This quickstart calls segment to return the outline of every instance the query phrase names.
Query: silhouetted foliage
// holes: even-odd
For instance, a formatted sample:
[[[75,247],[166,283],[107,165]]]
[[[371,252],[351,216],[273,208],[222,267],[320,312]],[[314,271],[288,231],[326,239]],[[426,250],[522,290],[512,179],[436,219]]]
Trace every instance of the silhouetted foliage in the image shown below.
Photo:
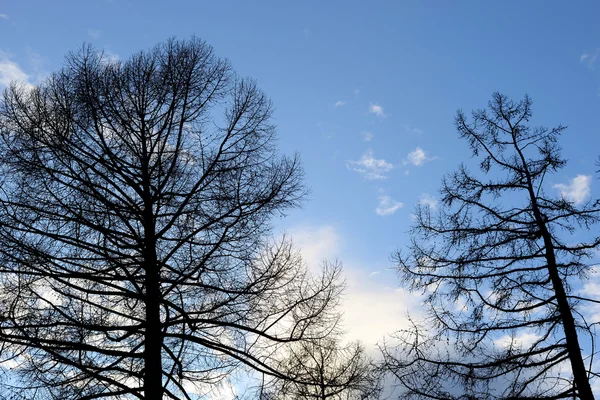
[[[211,47],[196,39],[185,41],[172,40],[123,61],[112,61],[88,46],[69,56],[65,67],[34,89],[14,85],[5,91],[0,108],[0,281],[0,336],[4,367],[13,369],[6,387],[14,388],[13,395],[37,399],[152,398],[193,399],[243,367],[283,379],[292,372],[279,366],[280,358],[298,343],[326,338],[339,319],[334,310],[340,290],[338,264],[325,265],[322,276],[310,275],[288,240],[269,241],[270,219],[297,205],[304,193],[298,159],[280,156],[275,152],[270,102],[251,80],[237,78],[228,62],[215,56]]]
[[[338,335],[332,333],[329,337],[321,340],[299,342],[291,348],[288,355],[282,362],[282,369],[288,371],[286,375],[291,376],[292,380],[273,379],[262,387],[260,399],[285,400],[307,400],[311,399],[328,400],[343,400],[378,399],[381,391],[381,375],[365,352],[360,343],[355,342],[344,345],[340,343]]]
[[[478,160],[481,173],[471,173],[464,165],[444,179],[441,191],[441,206],[437,210],[424,206],[417,207],[411,245],[408,252],[397,252],[396,258],[403,283],[411,290],[423,292],[428,314],[424,321],[411,320],[413,326],[397,333],[400,345],[383,347],[386,369],[395,375],[405,398],[460,399],[570,398],[593,399],[589,381],[593,376],[594,332],[580,311],[587,303],[600,301],[579,296],[577,289],[590,270],[590,253],[599,243],[588,230],[599,220],[598,210],[589,203],[581,205],[549,195],[544,190],[545,178],[564,166],[557,140],[565,128],[561,126],[551,129],[530,126],[531,100],[527,97],[515,104],[502,94],[494,94],[488,110],[473,111],[471,123],[461,111],[457,114],[456,127]]]

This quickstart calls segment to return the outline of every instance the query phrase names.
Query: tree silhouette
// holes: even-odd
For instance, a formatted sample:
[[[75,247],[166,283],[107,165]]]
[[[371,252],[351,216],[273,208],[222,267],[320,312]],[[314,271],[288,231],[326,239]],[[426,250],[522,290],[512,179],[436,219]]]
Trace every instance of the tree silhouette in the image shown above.
[[[577,286],[590,270],[589,254],[599,243],[588,230],[598,219],[598,210],[588,203],[580,205],[563,198],[555,198],[544,191],[545,178],[566,164],[560,156],[557,140],[564,129],[563,125],[552,129],[528,126],[531,116],[531,100],[527,97],[515,104],[505,96],[495,93],[488,109],[473,112],[471,123],[461,111],[456,118],[456,127],[479,161],[480,173],[472,173],[464,165],[444,179],[441,191],[442,206],[437,210],[422,206],[417,207],[411,245],[407,253],[398,252],[395,256],[403,283],[410,289],[423,292],[428,312],[425,321],[412,320],[412,327],[397,333],[401,345],[384,347],[385,367],[396,376],[407,398],[461,399],[568,398],[594,399],[589,380],[597,375],[593,370],[593,325],[586,321],[580,310],[591,302],[599,301],[578,296]],[[590,336],[582,341],[581,334]]]
[[[304,192],[298,159],[279,156],[275,150],[275,129],[271,122],[272,104],[251,80],[236,77],[228,62],[215,56],[211,47],[196,38],[186,41],[171,40],[123,61],[111,61],[89,46],[68,57],[64,68],[33,89],[13,85],[5,91],[0,108],[0,167],[3,173],[0,189],[0,338],[3,342],[3,365],[13,370],[7,385],[14,388],[13,395],[31,398],[90,399],[100,398],[191,399],[221,381],[242,365],[281,379],[286,371],[278,370],[279,352],[298,342],[322,339],[335,327],[338,316],[334,311],[340,289],[338,264],[326,265],[321,276],[310,275],[288,240],[269,241],[270,219],[299,204]]]
[[[288,355],[282,360],[282,369],[288,371],[286,375],[294,378],[285,380],[275,378],[263,386],[260,398],[267,400],[344,400],[377,399],[381,392],[381,375],[359,342],[354,342],[342,345],[340,336],[332,333],[328,338],[317,340],[300,342],[290,348]]]

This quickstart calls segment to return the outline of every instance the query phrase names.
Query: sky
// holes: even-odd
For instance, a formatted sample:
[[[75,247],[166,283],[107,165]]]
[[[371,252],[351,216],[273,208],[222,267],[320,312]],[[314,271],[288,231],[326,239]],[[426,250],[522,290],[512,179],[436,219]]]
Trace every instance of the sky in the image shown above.
[[[36,83],[62,66],[65,54],[89,43],[120,59],[172,37],[184,39],[196,35],[214,47],[217,55],[228,58],[239,75],[252,77],[273,102],[281,152],[301,156],[310,193],[303,207],[275,222],[275,235],[285,231],[293,237],[309,265],[316,266],[324,259],[338,259],[344,264],[347,287],[344,303],[345,325],[350,338],[362,340],[370,350],[387,334],[403,327],[407,311],[419,313],[419,297],[400,288],[389,254],[407,245],[412,212],[419,201],[435,207],[442,177],[470,158],[469,148],[457,135],[453,123],[456,111],[483,108],[496,90],[517,100],[528,94],[533,100],[533,125],[569,126],[560,141],[568,166],[548,179],[548,188],[577,203],[600,196],[598,167],[594,165],[600,154],[600,4],[596,1],[452,1],[138,1],[110,0],[49,2],[33,1],[0,1],[0,87],[15,79]]]

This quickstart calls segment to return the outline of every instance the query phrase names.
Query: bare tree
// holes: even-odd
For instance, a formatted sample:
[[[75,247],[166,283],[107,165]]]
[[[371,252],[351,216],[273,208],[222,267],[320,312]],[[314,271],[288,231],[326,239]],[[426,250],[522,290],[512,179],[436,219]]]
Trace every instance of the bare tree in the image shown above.
[[[270,102],[251,80],[237,78],[228,62],[215,56],[211,47],[196,38],[188,41],[171,40],[123,61],[111,61],[89,46],[68,57],[65,67],[32,90],[15,85],[6,90],[0,108],[0,223],[1,259],[0,338],[4,343],[2,365],[14,369],[8,384],[25,398],[193,399],[243,366],[283,379],[285,371],[277,370],[278,352],[294,343],[325,338],[339,318],[333,311],[340,289],[338,264],[326,266],[321,277],[309,274],[288,240],[268,241],[271,218],[298,204],[304,193],[298,159],[276,155]]]
[[[598,220],[598,210],[590,204],[577,205],[564,198],[555,198],[544,191],[545,178],[565,165],[556,142],[564,128],[530,127],[531,101],[528,97],[516,104],[497,92],[489,105],[489,110],[474,111],[471,123],[461,111],[456,118],[457,131],[469,144],[474,156],[479,159],[480,174],[472,173],[464,165],[444,179],[441,191],[442,206],[436,211],[424,206],[417,208],[415,225],[412,231],[412,243],[407,253],[397,252],[396,258],[403,283],[411,290],[422,291],[428,311],[425,321],[413,321],[412,327],[398,333],[401,345],[384,347],[385,365],[397,378],[407,398],[459,399],[570,398],[594,399],[590,382],[597,374],[593,371],[594,343],[594,324],[586,322],[581,308],[598,300],[578,296],[578,287],[589,271],[590,253],[600,243],[587,229]]]
[[[354,342],[344,345],[340,343],[341,337],[333,334],[327,338],[319,340],[300,342],[290,348],[289,353],[282,361],[283,367],[293,379],[282,379],[272,378],[270,382],[265,383],[262,389],[261,398],[276,400],[344,400],[377,399],[381,392],[381,375],[359,342]]]

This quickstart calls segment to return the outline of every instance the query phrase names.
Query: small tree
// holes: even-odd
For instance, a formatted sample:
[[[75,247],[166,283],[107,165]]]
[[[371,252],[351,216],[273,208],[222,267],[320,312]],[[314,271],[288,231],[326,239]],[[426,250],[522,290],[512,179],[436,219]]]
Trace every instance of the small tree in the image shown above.
[[[381,376],[370,359],[366,354],[361,344],[357,342],[341,345],[338,336],[333,334],[329,337],[321,340],[299,342],[290,349],[289,353],[282,362],[282,366],[293,379],[275,379],[264,385],[261,398],[276,400],[344,400],[377,399],[381,391]]]
[[[185,41],[171,40],[123,61],[110,61],[89,46],[68,57],[66,67],[32,90],[15,85],[6,90],[0,108],[0,243],[1,264],[0,339],[6,344],[2,356],[25,383],[15,391],[24,397],[74,399],[110,398],[189,399],[228,376],[240,365],[284,379],[286,371],[277,370],[278,352],[290,344],[324,338],[334,327],[338,316],[332,312],[340,289],[338,265],[328,265],[320,277],[311,276],[288,241],[269,242],[270,219],[297,205],[304,192],[298,160],[277,155],[274,147],[275,129],[271,122],[271,103],[251,80],[237,78],[228,62],[215,56],[211,47],[196,39]]]
[[[494,94],[488,110],[474,111],[472,123],[459,111],[456,121],[457,129],[480,162],[481,175],[472,174],[464,165],[444,179],[441,191],[442,206],[437,212],[428,207],[416,207],[416,225],[412,230],[412,244],[407,254],[398,251],[396,256],[402,281],[409,289],[423,292],[428,314],[424,324],[414,320],[412,327],[397,334],[402,343],[398,348],[384,347],[385,365],[398,379],[407,397],[444,399],[517,398],[569,398],[594,399],[589,380],[596,375],[592,370],[594,333],[580,312],[585,302],[598,300],[581,298],[574,289],[589,272],[588,255],[599,244],[598,239],[583,241],[590,225],[598,221],[598,210],[587,204],[579,206],[563,198],[555,198],[544,191],[544,179],[565,165],[565,161],[560,157],[557,139],[565,127],[550,129],[528,126],[531,115],[531,100],[527,97],[516,104],[500,94]],[[581,334],[590,336],[582,342]],[[587,361],[583,348],[588,348]]]

